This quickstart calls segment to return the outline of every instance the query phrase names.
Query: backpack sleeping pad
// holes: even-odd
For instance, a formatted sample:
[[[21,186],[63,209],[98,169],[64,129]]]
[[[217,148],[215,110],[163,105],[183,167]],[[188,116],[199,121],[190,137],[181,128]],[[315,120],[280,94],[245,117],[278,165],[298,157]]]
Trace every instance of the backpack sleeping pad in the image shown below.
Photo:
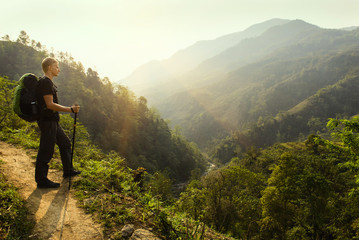
[[[29,122],[33,122],[39,119],[40,112],[36,100],[36,90],[38,82],[38,78],[34,74],[30,73],[26,73],[19,79],[18,84],[15,90],[13,102],[13,109],[16,114],[21,118]]]

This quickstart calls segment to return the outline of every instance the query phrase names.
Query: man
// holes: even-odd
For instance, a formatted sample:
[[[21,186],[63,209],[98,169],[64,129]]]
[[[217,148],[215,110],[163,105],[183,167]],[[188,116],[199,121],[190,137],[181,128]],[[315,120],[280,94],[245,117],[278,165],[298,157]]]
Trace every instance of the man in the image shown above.
[[[71,112],[75,113],[79,112],[80,107],[77,105],[70,107],[63,106],[58,103],[57,92],[56,87],[53,82],[54,77],[58,76],[60,71],[58,62],[55,58],[48,57],[43,60],[42,65],[42,69],[44,73],[44,77],[40,78],[37,88],[37,100],[41,110],[40,118],[37,122],[41,132],[40,144],[36,161],[35,175],[35,179],[38,188],[58,188],[61,184],[53,182],[47,178],[48,170],[48,164],[53,156],[55,144],[57,144],[59,148],[63,167],[63,177],[68,177],[80,174],[80,172],[74,169],[71,162],[71,142],[59,124],[59,112]]]

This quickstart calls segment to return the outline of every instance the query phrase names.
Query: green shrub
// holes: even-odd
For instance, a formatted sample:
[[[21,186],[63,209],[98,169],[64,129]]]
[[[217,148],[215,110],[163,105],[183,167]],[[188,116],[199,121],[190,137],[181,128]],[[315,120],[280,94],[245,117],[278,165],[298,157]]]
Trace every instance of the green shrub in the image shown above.
[[[3,175],[0,173],[0,239],[6,239],[10,240],[14,239],[30,239],[31,232],[34,226],[34,222],[28,219],[27,216],[29,212],[28,211],[24,204],[24,200],[20,196],[17,191],[16,188],[6,182]]]

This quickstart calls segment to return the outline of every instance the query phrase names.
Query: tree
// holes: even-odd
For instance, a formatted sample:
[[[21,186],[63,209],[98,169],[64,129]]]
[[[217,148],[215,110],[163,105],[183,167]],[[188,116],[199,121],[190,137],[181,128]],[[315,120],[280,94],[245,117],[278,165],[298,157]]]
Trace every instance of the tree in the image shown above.
[[[24,30],[23,29],[20,33],[20,34],[17,40],[16,40],[17,42],[22,44],[26,46],[28,46],[30,43],[30,38]]]
[[[10,36],[8,35],[4,35],[2,38],[2,40],[6,41],[10,41]]]
[[[282,154],[278,164],[274,169],[273,172],[268,180],[268,186],[264,191],[261,201],[263,208],[263,218],[261,221],[261,233],[268,238],[265,239],[279,238],[277,239],[285,239],[285,232],[292,226],[294,219],[293,220],[296,210],[295,202],[298,197],[299,178],[297,161],[296,161],[291,153],[287,152]]]
[[[358,226],[359,218],[359,208],[357,204],[359,200],[359,174],[358,176],[359,168],[359,117],[356,116],[351,119],[334,119],[332,118],[328,121],[327,126],[332,132],[332,136],[335,141],[326,140],[319,137],[316,138],[316,143],[326,146],[330,150],[346,159],[340,163],[341,168],[346,168],[348,177],[346,179],[348,187],[346,188],[347,195],[343,196],[342,203],[344,207],[341,212],[340,218],[343,221],[338,228],[342,228],[343,236],[348,236],[348,232],[355,231],[357,237],[359,234],[359,230]]]
[[[180,196],[179,200],[177,201],[177,205],[181,211],[188,213],[191,216],[196,220],[204,220],[203,218],[205,214],[206,202],[206,190],[207,189],[203,188],[202,183],[198,180],[194,180],[190,182],[186,188],[186,190],[181,193]]]
[[[14,93],[15,88],[15,84],[12,80],[11,82],[7,77],[0,77],[0,130],[4,127],[16,127],[20,126],[22,121],[19,117],[15,115],[12,109],[12,104]]]
[[[154,173],[149,182],[149,186],[153,195],[160,198],[162,201],[171,200],[172,196],[171,187],[172,189],[172,181],[168,176],[168,174],[160,172],[155,172],[157,173]]]
[[[181,210],[189,214],[195,219],[199,219],[212,226],[217,230],[224,232],[230,232],[233,236],[243,238],[249,238],[255,236],[259,231],[257,222],[260,220],[261,213],[260,209],[260,193],[264,188],[264,181],[260,174],[256,174],[241,166],[232,166],[210,172],[207,176],[203,177],[201,181],[197,180],[193,180],[182,194],[177,203]]]

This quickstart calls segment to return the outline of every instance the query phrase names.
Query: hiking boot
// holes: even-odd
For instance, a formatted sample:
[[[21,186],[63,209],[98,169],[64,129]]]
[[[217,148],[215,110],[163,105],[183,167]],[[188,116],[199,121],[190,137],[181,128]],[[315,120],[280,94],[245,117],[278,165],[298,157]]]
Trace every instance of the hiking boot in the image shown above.
[[[72,169],[74,170],[64,172],[63,177],[66,178],[72,176],[70,177],[78,175],[82,172],[77,170]]]
[[[37,187],[40,188],[59,188],[60,186],[60,184],[58,183],[52,182],[51,180],[47,179],[43,181],[37,183]]]

